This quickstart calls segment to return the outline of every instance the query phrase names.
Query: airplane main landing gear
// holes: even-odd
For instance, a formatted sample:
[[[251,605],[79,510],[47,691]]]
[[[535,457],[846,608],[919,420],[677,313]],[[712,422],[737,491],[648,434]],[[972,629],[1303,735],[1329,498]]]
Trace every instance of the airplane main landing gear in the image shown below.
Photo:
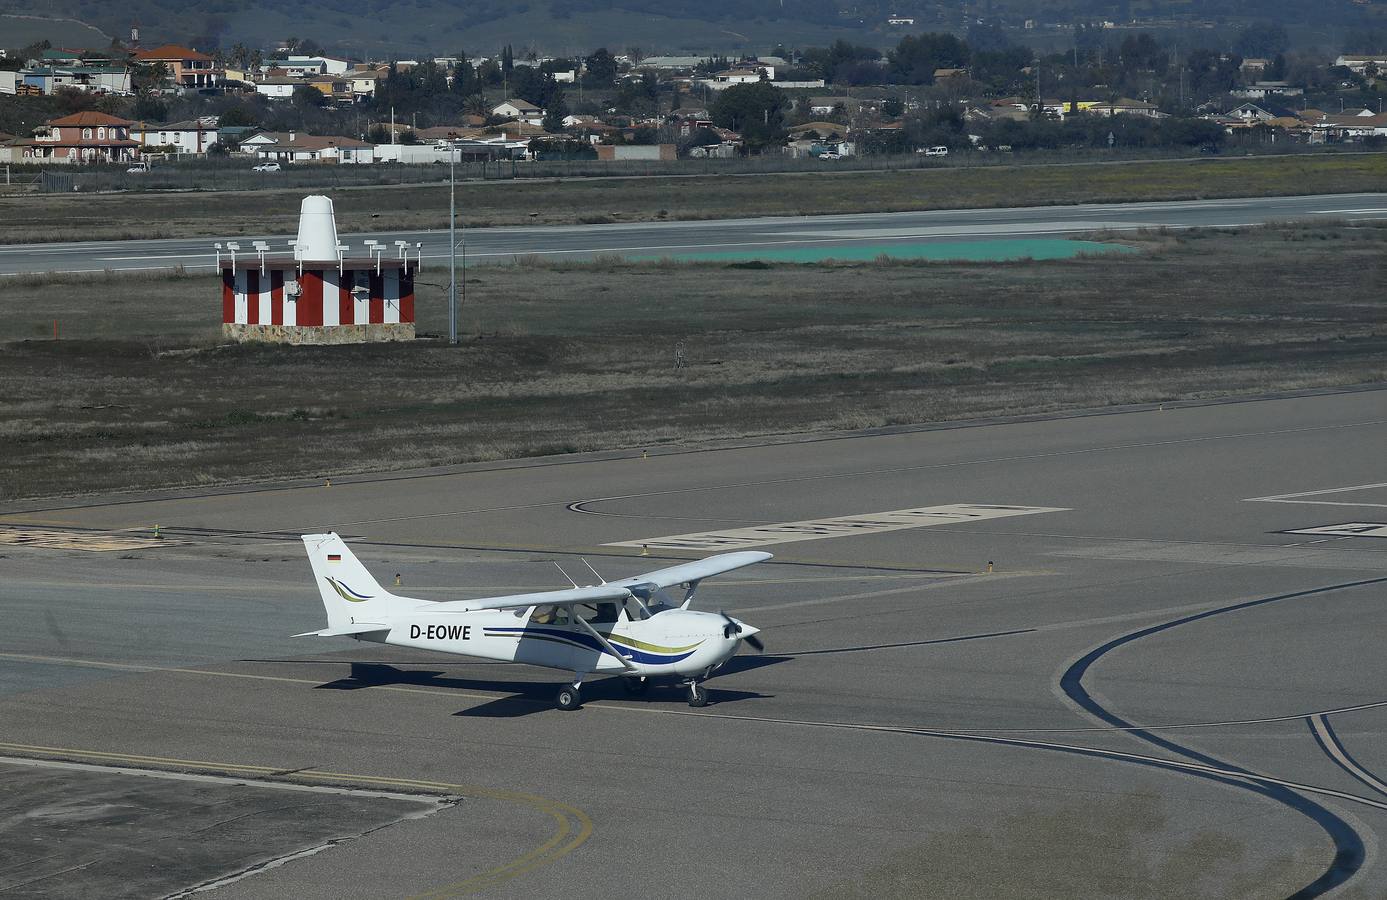
[[[700,708],[706,706],[708,702],[708,694],[706,688],[700,683],[696,681],[689,682],[689,707]]]
[[[566,711],[575,710],[581,706],[581,677],[575,677],[575,681],[570,685],[561,688],[556,696],[555,704],[558,709]]]

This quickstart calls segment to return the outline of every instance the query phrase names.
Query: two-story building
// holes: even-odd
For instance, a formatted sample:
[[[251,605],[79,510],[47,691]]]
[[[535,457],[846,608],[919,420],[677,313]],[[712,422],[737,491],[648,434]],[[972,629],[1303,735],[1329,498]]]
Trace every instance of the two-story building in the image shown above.
[[[157,147],[163,152],[195,154],[205,154],[212,145],[218,141],[218,117],[212,116],[187,121],[164,124],[149,124],[141,123],[132,127],[130,134],[148,151]]]
[[[148,50],[137,50],[131,55],[136,62],[146,65],[161,63],[167,68],[172,83],[179,87],[191,89],[214,88],[223,80],[223,70],[216,68],[213,57],[190,48],[170,44]]]
[[[95,111],[85,111],[49,121],[35,130],[32,138],[14,142],[12,153],[16,162],[35,162],[65,164],[97,162],[129,162],[139,158],[140,144],[130,136],[131,121]]]

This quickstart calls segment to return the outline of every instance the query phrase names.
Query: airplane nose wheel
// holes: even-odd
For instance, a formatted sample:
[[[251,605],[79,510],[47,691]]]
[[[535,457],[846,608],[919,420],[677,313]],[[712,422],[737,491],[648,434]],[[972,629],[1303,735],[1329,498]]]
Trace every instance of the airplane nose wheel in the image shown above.
[[[701,684],[697,682],[690,682],[689,687],[689,707],[700,708],[706,706],[708,702],[708,694],[706,688]]]

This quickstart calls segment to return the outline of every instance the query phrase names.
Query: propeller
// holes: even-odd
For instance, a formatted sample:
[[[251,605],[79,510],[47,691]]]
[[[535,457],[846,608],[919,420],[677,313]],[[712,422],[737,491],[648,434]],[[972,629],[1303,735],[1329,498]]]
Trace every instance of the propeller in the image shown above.
[[[735,635],[741,635],[743,630],[742,625],[724,611],[719,612],[727,620],[724,629],[724,638],[731,638]],[[740,638],[759,652],[764,651],[764,644],[756,634],[749,634],[744,637]]]

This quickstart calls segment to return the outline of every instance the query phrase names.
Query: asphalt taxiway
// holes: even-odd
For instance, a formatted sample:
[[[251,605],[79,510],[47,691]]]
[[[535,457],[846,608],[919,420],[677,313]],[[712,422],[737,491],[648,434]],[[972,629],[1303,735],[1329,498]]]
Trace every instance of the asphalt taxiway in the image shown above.
[[[468,263],[507,262],[519,256],[553,259],[584,259],[603,254],[655,257],[726,251],[775,250],[1045,237],[1066,237],[1101,231],[1117,232],[1156,228],[1233,227],[1309,218],[1373,222],[1387,217],[1387,194],[1374,193],[987,209],[657,222],[622,224],[467,229],[463,211],[463,253]],[[25,273],[214,268],[214,238],[205,238],[0,245],[0,275]],[[399,240],[422,245],[425,261],[448,260],[448,238],[445,230],[384,232],[343,235],[343,242],[355,247],[370,239],[390,245]],[[237,240],[248,254],[253,241],[267,241],[274,252],[287,252],[290,235],[227,235],[219,240]]]
[[[1387,543],[1363,526],[1387,521],[1387,392],[1368,391],[680,450],[602,454],[311,482],[3,506],[0,593],[0,777],[25,771],[25,801],[0,794],[0,860],[0,896],[82,896],[81,866],[148,863],[133,847],[179,847],[156,813],[171,809],[187,827],[183,842],[222,842],[236,851],[190,857],[176,877],[181,889],[210,884],[212,897],[575,896],[692,893],[699,896],[1309,896],[1343,886],[1375,894],[1387,888],[1378,848],[1387,819],[1387,660],[1380,651]],[[453,598],[568,585],[555,567],[619,577],[699,554],[659,548],[671,535],[771,541],[783,522],[801,539],[764,545],[777,559],[702,585],[697,603],[730,611],[764,629],[767,653],[739,655],[710,685],[711,705],[691,710],[675,689],[628,699],[612,679],[590,680],[579,712],[551,708],[560,674],[364,644],[289,638],[324,621],[296,533],[335,528],[382,579],[420,597]],[[42,872],[15,855],[34,809],[58,809]],[[171,775],[205,776],[234,796],[239,831],[189,783]],[[283,813],[301,786],[357,792]],[[848,516],[884,524],[843,533],[823,522]],[[996,514],[942,522],[940,510],[973,506]],[[102,846],[79,839],[84,821],[104,821]],[[897,527],[907,510],[928,509],[917,527]],[[119,539],[117,550],[68,549]]]

